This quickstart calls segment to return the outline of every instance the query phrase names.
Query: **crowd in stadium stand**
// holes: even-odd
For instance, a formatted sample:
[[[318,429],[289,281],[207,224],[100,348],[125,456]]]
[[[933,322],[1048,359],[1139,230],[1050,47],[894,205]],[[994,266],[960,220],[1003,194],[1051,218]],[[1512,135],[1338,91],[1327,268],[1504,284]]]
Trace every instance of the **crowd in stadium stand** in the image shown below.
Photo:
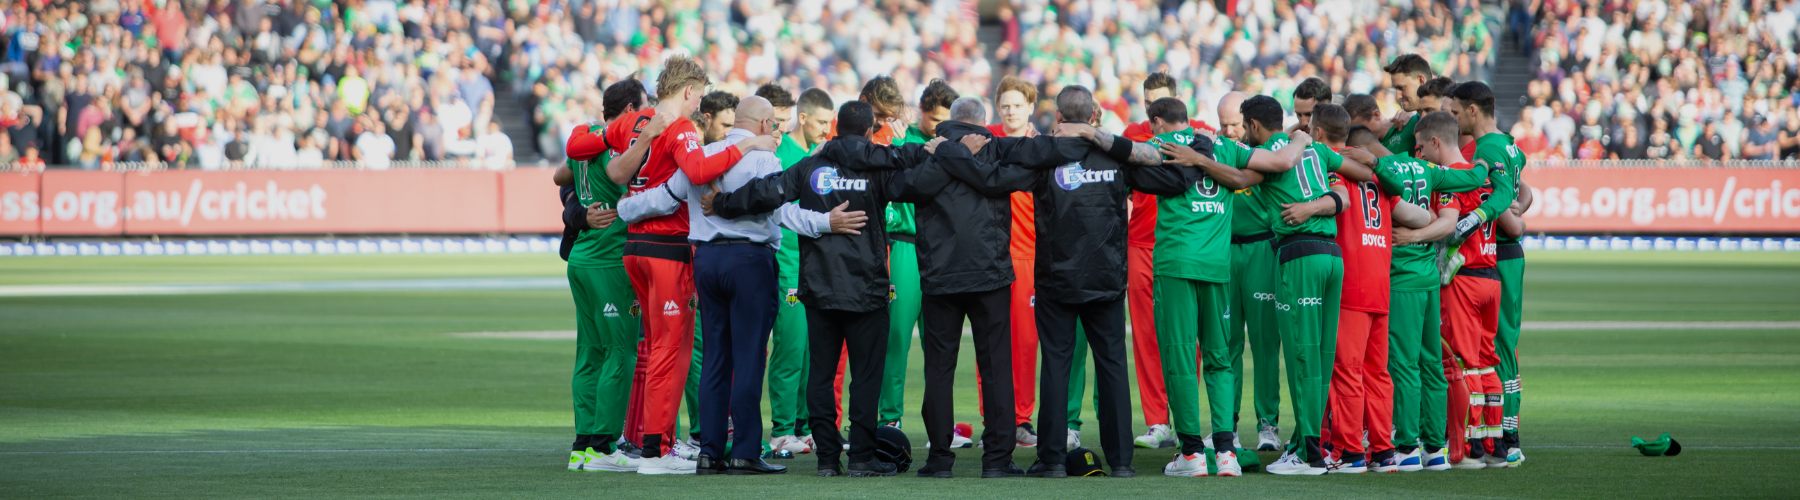
[[[791,89],[826,88],[841,103],[874,75],[893,75],[911,102],[929,79],[944,78],[962,93],[989,95],[1002,75],[1017,75],[1051,95],[1071,82],[1096,89],[1110,127],[1141,119],[1141,78],[1160,69],[1176,76],[1197,117],[1211,121],[1217,96],[1233,88],[1289,100],[1294,86],[1309,75],[1325,78],[1340,92],[1382,92],[1387,86],[1381,64],[1402,52],[1423,53],[1439,71],[1459,80],[1491,76],[1501,20],[1474,1],[1090,0],[1005,0],[987,18],[993,43],[983,43],[976,0],[541,0],[536,2],[485,0],[56,0],[13,3],[0,12],[0,72],[9,91],[0,105],[0,164],[106,169],[118,162],[144,162],[155,168],[313,168],[335,159],[365,168],[386,168],[395,160],[446,160],[470,168],[507,166],[514,150],[493,109],[522,103],[541,155],[555,161],[570,129],[599,117],[599,84],[635,77],[652,82],[663,58],[686,53],[701,59],[719,88],[743,96],[761,82],[776,81]],[[1566,37],[1548,36],[1564,25],[1540,15],[1539,33],[1547,48]],[[1547,73],[1557,84],[1580,82],[1582,100],[1601,75],[1589,78]],[[1045,102],[1033,119],[1043,128],[1052,120]],[[1598,58],[1559,58],[1556,70]],[[1394,111],[1391,95],[1382,94],[1384,109]]]
[[[1530,31],[1518,40],[1532,54],[1536,71],[1517,124],[1511,132],[1529,158],[1660,160],[1703,159],[1785,160],[1800,157],[1800,109],[1795,106],[1795,87],[1800,65],[1794,50],[1797,6],[1764,0],[1610,1],[1537,0],[1511,15],[1516,31]]]

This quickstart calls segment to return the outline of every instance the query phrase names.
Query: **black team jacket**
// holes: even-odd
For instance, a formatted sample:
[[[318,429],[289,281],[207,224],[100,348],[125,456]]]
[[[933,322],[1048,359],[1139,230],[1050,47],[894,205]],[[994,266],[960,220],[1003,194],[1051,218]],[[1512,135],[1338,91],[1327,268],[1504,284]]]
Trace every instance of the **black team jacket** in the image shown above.
[[[1015,279],[1010,252],[1011,209],[1008,191],[1001,191],[992,186],[980,186],[964,182],[951,182],[933,196],[915,202],[916,240],[922,294],[933,295],[989,291],[1010,285]],[[955,163],[973,169],[976,164],[991,169],[1005,163],[1031,168],[1043,168],[1081,160],[1090,154],[1092,142],[1085,139],[1042,136],[1029,138],[994,138],[986,128],[957,121],[945,121],[937,125],[936,134],[966,152],[957,141],[969,133],[990,137],[991,141],[973,155],[973,163]],[[1024,171],[1014,177],[1032,177],[1036,172]],[[944,146],[939,146],[939,154],[945,153]],[[947,171],[953,162],[944,162]]]
[[[889,201],[907,202],[927,198],[952,183],[939,163],[972,162],[974,158],[962,144],[945,143],[937,147],[937,155],[928,154],[920,144],[897,147],[876,145],[864,136],[840,136],[824,144],[819,151],[786,170],[758,178],[733,191],[717,194],[711,204],[719,217],[730,218],[770,212],[795,199],[803,209],[826,213],[848,200],[846,211],[864,211],[869,219],[858,235],[828,234],[815,238],[800,238],[799,298],[809,307],[856,312],[872,311],[887,305],[890,282],[887,263],[889,242],[885,227],[885,208]]]
[[[1202,170],[1170,164],[1147,166],[1120,163],[1130,152],[1130,142],[1115,135],[1115,145],[1108,150],[1092,149],[1084,158],[1046,168],[1028,169],[1015,165],[945,164],[948,175],[962,182],[990,187],[989,195],[1003,196],[1014,191],[1030,191],[1034,197],[1038,246],[1034,272],[1038,297],[1060,303],[1075,304],[1123,298],[1127,283],[1127,263],[1128,201],[1133,190],[1160,196],[1179,196],[1205,176]],[[1197,141],[1196,150],[1210,159],[1212,155],[1211,141]]]

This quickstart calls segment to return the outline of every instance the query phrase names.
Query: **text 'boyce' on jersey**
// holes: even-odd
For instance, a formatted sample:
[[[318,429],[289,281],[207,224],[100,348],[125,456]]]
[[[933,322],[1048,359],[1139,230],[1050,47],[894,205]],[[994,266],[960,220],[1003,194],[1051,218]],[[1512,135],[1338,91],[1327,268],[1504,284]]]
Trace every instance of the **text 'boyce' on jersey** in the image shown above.
[[[825,195],[838,190],[867,191],[868,179],[856,179],[840,177],[837,169],[833,167],[822,167],[815,170],[812,174],[809,183],[816,194]]]
[[[1062,190],[1075,190],[1086,184],[1109,182],[1113,182],[1118,170],[1105,170],[1093,171],[1087,170],[1079,163],[1072,163],[1055,169],[1055,181]]]

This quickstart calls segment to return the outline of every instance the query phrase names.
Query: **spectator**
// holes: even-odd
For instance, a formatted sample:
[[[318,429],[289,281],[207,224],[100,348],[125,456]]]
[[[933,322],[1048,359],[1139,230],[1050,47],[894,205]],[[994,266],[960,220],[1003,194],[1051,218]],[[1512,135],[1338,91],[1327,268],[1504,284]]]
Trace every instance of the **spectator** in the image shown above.
[[[370,96],[370,88],[367,81],[363,79],[355,66],[351,65],[345,69],[346,75],[341,81],[337,82],[337,89],[338,97],[344,105],[349,113],[358,115],[362,114]]]
[[[1775,160],[1778,147],[1778,135],[1773,121],[1760,114],[1754,116],[1752,121],[1754,125],[1744,132],[1744,144],[1740,148],[1742,158],[1746,160]]]
[[[1693,158],[1717,161],[1731,159],[1729,151],[1725,146],[1725,140],[1718,132],[1715,123],[1710,118],[1704,122],[1703,128],[1693,148]]]
[[[365,129],[356,139],[354,143],[355,156],[362,168],[373,170],[388,170],[395,153],[395,143],[386,133],[384,124],[379,120],[368,120],[369,128]]]
[[[1607,158],[1614,160],[1641,160],[1647,158],[1647,151],[1649,144],[1638,135],[1638,129],[1634,126],[1628,126],[1621,128],[1621,137],[1615,137],[1607,147],[1608,151]]]
[[[484,160],[486,168],[497,170],[507,168],[513,158],[513,149],[511,141],[502,131],[500,124],[490,122],[488,126],[488,131],[479,140],[480,156]]]
[[[25,147],[23,157],[18,160],[16,164],[18,170],[26,172],[43,172],[46,168],[46,163],[38,155],[38,149],[35,147]]]
[[[1655,160],[1667,160],[1676,159],[1680,153],[1680,149],[1674,138],[1668,131],[1667,122],[1659,117],[1653,121],[1653,131],[1649,139],[1648,146],[1645,151],[1645,158]]]

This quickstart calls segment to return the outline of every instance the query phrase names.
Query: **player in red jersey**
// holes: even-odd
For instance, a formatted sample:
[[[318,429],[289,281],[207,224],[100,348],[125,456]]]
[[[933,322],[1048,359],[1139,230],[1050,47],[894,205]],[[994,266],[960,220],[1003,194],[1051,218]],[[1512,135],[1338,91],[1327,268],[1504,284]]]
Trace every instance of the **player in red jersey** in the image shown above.
[[[1010,195],[1011,214],[1010,249],[1016,279],[1011,285],[1010,305],[1013,383],[1017,429],[1015,438],[1019,446],[1036,446],[1037,434],[1030,424],[1037,400],[1038,338],[1035,313],[1035,281],[1036,235],[1034,199],[1031,192],[1015,192]],[[1007,76],[997,86],[995,102],[1001,122],[985,127],[997,137],[1034,137],[1040,134],[1029,121],[1039,97],[1036,86],[1015,77]],[[1078,404],[1079,398],[1071,398]]]
[[[1452,466],[1461,469],[1478,469],[1505,462],[1505,456],[1493,456],[1490,438],[1499,437],[1502,417],[1500,402],[1501,386],[1495,367],[1499,364],[1494,342],[1497,333],[1501,286],[1496,266],[1497,258],[1493,223],[1487,222],[1470,234],[1456,250],[1464,262],[1447,281],[1443,294],[1442,312],[1445,342],[1461,367],[1463,377],[1470,393],[1483,395],[1481,402],[1470,399],[1466,429],[1469,449],[1465,458]],[[1447,112],[1434,112],[1421,119],[1418,128],[1420,158],[1454,169],[1473,168],[1462,155],[1458,143],[1460,129],[1454,116]],[[1461,218],[1479,207],[1491,192],[1490,187],[1462,193],[1439,193],[1434,204],[1439,217]],[[1447,273],[1453,270],[1446,268],[1439,270]]]

